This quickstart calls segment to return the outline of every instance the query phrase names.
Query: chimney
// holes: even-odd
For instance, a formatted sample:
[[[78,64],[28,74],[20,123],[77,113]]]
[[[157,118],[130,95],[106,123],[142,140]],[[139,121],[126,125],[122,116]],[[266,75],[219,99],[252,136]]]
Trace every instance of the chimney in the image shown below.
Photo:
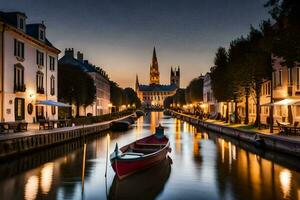
[[[74,58],[74,49],[72,48],[66,48],[65,51],[65,56],[69,57]]]
[[[83,52],[82,54],[79,50],[77,53],[77,60],[78,60],[83,63]]]

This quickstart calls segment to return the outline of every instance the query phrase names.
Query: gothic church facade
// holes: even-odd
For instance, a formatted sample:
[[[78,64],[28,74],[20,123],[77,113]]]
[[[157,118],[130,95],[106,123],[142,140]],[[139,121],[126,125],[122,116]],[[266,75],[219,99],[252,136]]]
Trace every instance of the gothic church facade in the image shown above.
[[[135,90],[144,107],[149,107],[162,108],[163,106],[164,100],[169,96],[173,96],[176,92],[177,90],[180,86],[180,67],[175,68],[171,67],[170,80],[170,84],[166,85],[164,85],[160,84],[160,76],[158,62],[156,54],[156,50],[154,46],[152,59],[152,63],[150,65],[150,78],[149,85],[144,85],[139,83],[138,76],[136,76]]]

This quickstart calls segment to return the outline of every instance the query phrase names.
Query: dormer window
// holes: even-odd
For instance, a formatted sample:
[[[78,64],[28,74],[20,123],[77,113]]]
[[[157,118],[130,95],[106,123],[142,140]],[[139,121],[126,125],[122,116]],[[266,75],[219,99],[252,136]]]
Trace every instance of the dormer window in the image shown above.
[[[25,21],[25,17],[23,16],[18,16],[18,28],[24,31],[25,33],[25,26],[26,28]]]
[[[41,28],[39,30],[39,40],[44,41],[45,41],[45,30]]]

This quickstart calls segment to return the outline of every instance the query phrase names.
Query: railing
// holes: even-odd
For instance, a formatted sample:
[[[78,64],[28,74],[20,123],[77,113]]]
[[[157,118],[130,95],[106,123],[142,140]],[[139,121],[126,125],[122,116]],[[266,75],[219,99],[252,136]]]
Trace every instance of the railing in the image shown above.
[[[14,91],[15,93],[18,92],[25,92],[26,91],[26,87],[25,84],[20,85],[16,85],[15,83],[14,87]]]

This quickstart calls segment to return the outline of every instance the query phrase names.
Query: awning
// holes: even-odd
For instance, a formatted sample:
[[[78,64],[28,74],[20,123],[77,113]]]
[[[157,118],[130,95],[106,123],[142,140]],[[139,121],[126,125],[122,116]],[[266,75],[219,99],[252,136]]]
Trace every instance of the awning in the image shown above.
[[[295,105],[300,105],[300,100],[296,99],[283,99],[285,100],[276,101],[278,102],[270,103],[263,104],[260,106],[280,106]]]
[[[47,105],[51,106],[64,107],[72,107],[69,105],[64,103],[52,101],[53,100],[46,100],[42,101],[39,101],[35,103],[38,105]]]

